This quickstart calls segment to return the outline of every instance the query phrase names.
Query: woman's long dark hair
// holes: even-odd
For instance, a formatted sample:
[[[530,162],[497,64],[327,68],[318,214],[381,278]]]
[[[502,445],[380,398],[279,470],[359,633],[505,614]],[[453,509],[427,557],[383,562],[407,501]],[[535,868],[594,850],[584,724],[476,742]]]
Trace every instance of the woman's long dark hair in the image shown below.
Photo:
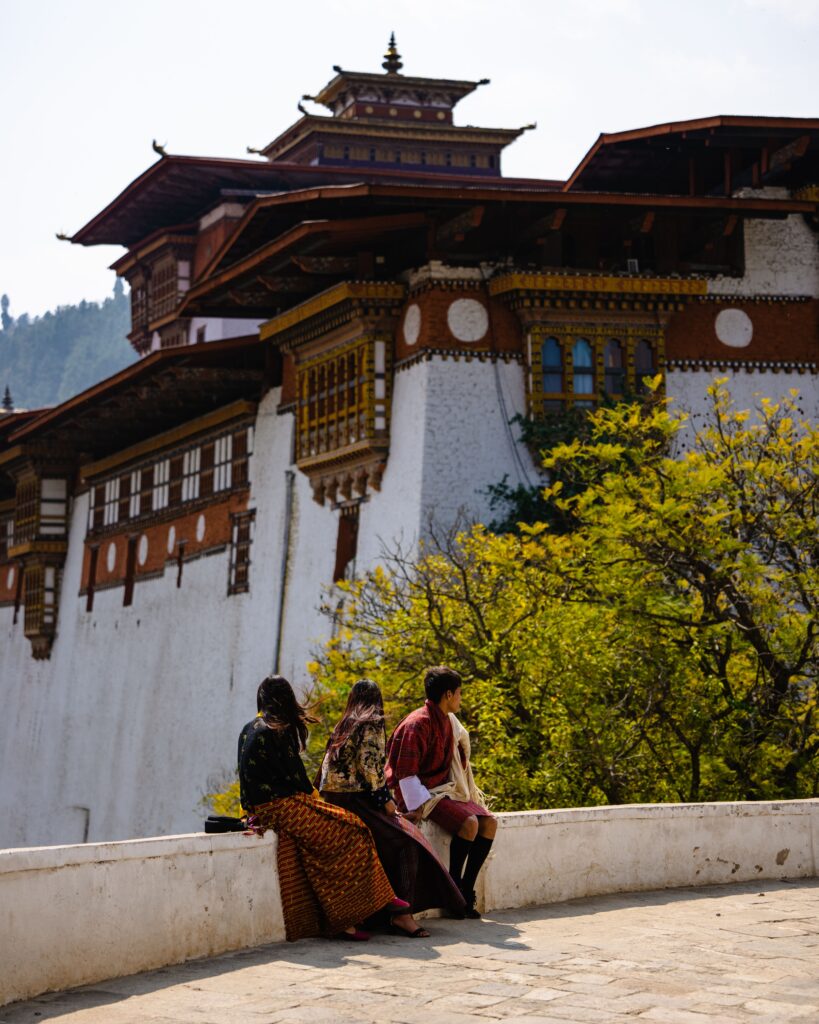
[[[268,728],[280,732],[289,730],[300,749],[305,749],[308,735],[308,725],[319,720],[303,705],[297,700],[291,685],[285,678],[279,675],[271,675],[262,681],[257,692],[257,709]]]
[[[357,727],[365,723],[373,723],[385,728],[384,708],[382,695],[377,683],[367,679],[362,679],[355,683],[351,689],[343,715],[333,731],[328,747],[328,757],[332,761]]]

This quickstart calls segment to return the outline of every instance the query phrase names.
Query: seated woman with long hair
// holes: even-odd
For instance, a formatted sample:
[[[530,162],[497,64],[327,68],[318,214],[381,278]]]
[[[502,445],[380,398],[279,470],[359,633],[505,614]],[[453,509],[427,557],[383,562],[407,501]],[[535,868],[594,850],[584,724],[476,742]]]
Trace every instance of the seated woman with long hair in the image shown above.
[[[286,935],[289,942],[308,936],[329,935],[364,940],[370,936],[356,927],[358,923],[385,908],[399,924],[405,919],[408,903],[396,897],[379,860],[368,828],[359,817],[315,797],[300,755],[306,744],[309,723],[316,721],[298,701],[288,681],[280,676],[270,676],[259,685],[257,696],[258,716],[241,731],[238,748],[241,803],[249,813],[248,826],[260,835],[269,827],[279,835],[277,856]]]
[[[417,828],[398,813],[385,779],[386,743],[385,719],[382,695],[377,684],[368,680],[360,680],[352,687],[343,716],[331,735],[321,768],[320,791],[325,800],[358,816],[370,828],[381,861],[395,893],[410,904],[411,911],[419,911],[434,907],[447,908],[456,916],[463,917],[465,904],[462,895],[425,837]],[[391,931],[411,937],[425,937],[429,934],[407,914],[405,919],[393,918]]]

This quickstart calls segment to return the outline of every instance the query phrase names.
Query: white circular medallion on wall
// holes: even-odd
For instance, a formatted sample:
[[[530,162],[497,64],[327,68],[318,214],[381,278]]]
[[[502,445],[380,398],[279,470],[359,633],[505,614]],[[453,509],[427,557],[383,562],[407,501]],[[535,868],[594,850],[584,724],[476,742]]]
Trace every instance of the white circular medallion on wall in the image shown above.
[[[414,303],[407,308],[404,319],[403,328],[403,336],[406,344],[411,346],[416,344],[420,335],[421,321],[421,311],[418,303]]]
[[[206,529],[206,519],[204,514],[200,514],[197,520],[196,527],[196,538],[197,542],[201,542],[204,540]]]
[[[447,321],[449,329],[455,338],[463,342],[475,342],[481,340],[485,335],[488,328],[488,314],[484,305],[477,300],[469,298],[461,298],[455,300],[451,303],[447,312]]]
[[[143,534],[140,538],[139,542],[137,555],[138,559],[138,563],[140,566],[144,566],[147,560],[149,548],[149,544],[147,536]]]
[[[167,542],[167,553],[171,556],[174,552],[176,541],[176,533],[175,526],[171,525],[168,531]]]
[[[107,548],[106,557],[106,563],[108,573],[113,573],[116,563],[117,549],[116,544],[113,540]]]
[[[15,571],[14,567],[10,567],[7,573],[6,582],[6,587],[10,590],[14,586],[15,580]]]
[[[743,348],[749,345],[753,336],[753,324],[748,314],[742,310],[734,308],[721,310],[717,315],[715,321],[715,330],[717,337],[724,345],[735,348]]]

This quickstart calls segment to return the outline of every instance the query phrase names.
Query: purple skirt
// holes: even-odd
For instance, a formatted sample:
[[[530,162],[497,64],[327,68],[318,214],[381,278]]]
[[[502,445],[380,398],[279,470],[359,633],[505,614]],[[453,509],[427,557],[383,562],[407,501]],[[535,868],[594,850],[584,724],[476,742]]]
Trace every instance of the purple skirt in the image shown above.
[[[356,814],[370,828],[380,860],[396,894],[410,903],[413,912],[434,908],[446,909],[455,914],[462,914],[465,905],[462,895],[428,840],[418,828],[402,817],[388,815],[385,811],[377,809],[364,794],[322,791],[321,796],[328,802]]]

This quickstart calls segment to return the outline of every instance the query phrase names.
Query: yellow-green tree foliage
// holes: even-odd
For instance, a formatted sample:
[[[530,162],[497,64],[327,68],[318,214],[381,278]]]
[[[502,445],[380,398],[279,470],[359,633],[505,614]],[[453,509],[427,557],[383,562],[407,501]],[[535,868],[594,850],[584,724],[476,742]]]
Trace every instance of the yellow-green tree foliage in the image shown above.
[[[819,649],[819,544],[817,540],[819,431],[799,418],[795,397],[781,405],[764,401],[758,414],[736,409],[722,383],[711,390],[710,423],[697,434],[684,414],[674,414],[654,390],[647,403],[598,409],[583,440],[559,446],[545,455],[545,465],[573,484],[565,500],[558,485],[546,498],[563,506],[575,527],[561,536],[540,523],[500,537],[479,526],[443,537],[431,530],[420,553],[388,552],[382,566],[344,587],[344,600],[332,610],[337,628],[312,669],[326,722],[311,738],[311,761],[319,760],[328,730],[340,713],[351,683],[364,675],[380,683],[391,723],[422,699],[422,671],[428,664],[449,663],[465,677],[463,717],[472,734],[476,776],[499,810],[616,802],[772,798],[816,795],[819,790],[819,741],[815,727]]]

